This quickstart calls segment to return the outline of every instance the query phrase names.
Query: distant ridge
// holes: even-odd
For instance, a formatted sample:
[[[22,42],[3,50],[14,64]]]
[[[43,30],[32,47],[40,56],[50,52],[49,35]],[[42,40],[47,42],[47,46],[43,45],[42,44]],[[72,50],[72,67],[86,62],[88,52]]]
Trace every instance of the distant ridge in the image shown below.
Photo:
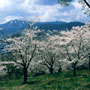
[[[33,26],[38,26],[38,29],[45,30],[45,31],[52,30],[50,31],[55,30],[64,30],[69,29],[69,30],[74,26],[80,26],[84,25],[84,23],[78,22],[71,22],[67,23],[62,21],[56,21],[54,22],[38,22]],[[12,20],[4,24],[1,24],[0,27],[2,30],[0,30],[0,35],[1,33],[8,34],[12,34],[22,31],[20,30],[24,30],[24,29],[29,27],[27,23],[25,21],[21,20]]]

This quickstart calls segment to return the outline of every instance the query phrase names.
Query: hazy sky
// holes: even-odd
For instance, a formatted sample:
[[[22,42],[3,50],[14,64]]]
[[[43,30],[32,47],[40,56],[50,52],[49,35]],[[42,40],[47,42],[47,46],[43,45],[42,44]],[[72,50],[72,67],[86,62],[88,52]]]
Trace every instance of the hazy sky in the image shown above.
[[[87,17],[85,14],[84,16],[82,9],[81,11],[82,6],[79,2],[78,4],[78,0],[73,0],[73,3],[72,1],[69,7],[64,7],[58,4],[57,5],[57,0],[0,0],[0,23],[2,23],[6,22],[10,20],[19,19],[30,19],[32,18],[38,21],[44,22],[49,21],[64,21],[68,22],[73,21],[78,21],[85,22],[90,21],[90,17]]]

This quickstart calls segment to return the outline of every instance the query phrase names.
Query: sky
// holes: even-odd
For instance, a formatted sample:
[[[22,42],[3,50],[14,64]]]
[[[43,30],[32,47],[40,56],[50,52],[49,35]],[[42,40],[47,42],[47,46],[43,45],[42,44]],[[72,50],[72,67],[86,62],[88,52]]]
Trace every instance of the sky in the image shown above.
[[[56,0],[0,0],[0,24],[8,22],[8,21],[16,19],[35,20],[39,22],[47,22],[58,21],[73,22],[75,21],[86,22],[90,21],[90,17],[86,17],[88,16],[84,14],[82,9],[82,5],[77,1],[79,0],[73,0],[70,4],[70,6],[66,7],[62,6],[56,2],[58,1]]]

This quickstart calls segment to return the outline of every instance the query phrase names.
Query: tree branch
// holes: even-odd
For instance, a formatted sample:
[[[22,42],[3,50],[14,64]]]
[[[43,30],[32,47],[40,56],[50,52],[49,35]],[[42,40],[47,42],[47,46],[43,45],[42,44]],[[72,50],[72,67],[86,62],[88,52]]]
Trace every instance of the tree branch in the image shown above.
[[[28,62],[27,67],[28,68],[30,63],[32,60],[34,56],[36,49],[37,45],[36,47],[36,43],[33,51],[31,57]]]
[[[83,0],[88,7],[90,8],[90,4],[86,1],[88,0]]]

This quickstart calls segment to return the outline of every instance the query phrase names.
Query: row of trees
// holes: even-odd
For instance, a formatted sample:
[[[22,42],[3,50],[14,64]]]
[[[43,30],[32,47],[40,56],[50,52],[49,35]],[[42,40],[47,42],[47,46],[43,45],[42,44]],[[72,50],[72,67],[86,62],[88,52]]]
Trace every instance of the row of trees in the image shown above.
[[[50,33],[42,34],[42,31],[38,30],[36,30],[36,28],[27,29],[22,32],[22,33],[23,34],[18,37],[13,37],[5,38],[7,39],[3,41],[6,42],[5,50],[13,57],[13,59],[12,61],[16,62],[15,63],[23,68],[24,76],[24,84],[27,83],[28,77],[28,71],[30,67],[31,69],[31,62],[35,67],[35,65],[39,66],[37,67],[34,68],[38,68],[40,66],[43,66],[44,71],[48,71],[51,75],[52,74],[55,72],[59,72],[66,69],[71,69],[73,71],[73,75],[76,76],[76,73],[77,67],[84,66],[86,62],[87,66],[88,65],[89,70],[90,68],[90,23],[87,23],[86,25],[79,27],[73,27],[71,31],[54,31],[54,33],[48,32]],[[44,36],[42,37],[42,35],[46,35]],[[40,38],[41,36],[42,38]]]

